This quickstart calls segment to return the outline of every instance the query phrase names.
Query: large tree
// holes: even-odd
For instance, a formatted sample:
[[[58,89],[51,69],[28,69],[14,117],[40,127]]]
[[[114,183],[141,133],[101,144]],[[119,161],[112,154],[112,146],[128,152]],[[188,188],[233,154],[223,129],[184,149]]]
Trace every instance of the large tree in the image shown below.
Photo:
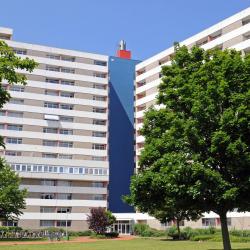
[[[26,195],[26,190],[20,190],[19,187],[20,180],[18,176],[10,167],[3,158],[0,158],[0,220],[5,220],[17,218],[21,214],[21,210],[25,208],[25,204],[24,199]],[[26,76],[21,73],[17,73],[16,70],[19,69],[24,70],[30,72],[34,69],[37,64],[32,60],[27,58],[23,59],[17,56],[13,51],[4,41],[0,41],[0,110],[3,106],[11,97],[9,92],[4,88],[2,82],[6,80],[8,84],[26,84]],[[4,147],[4,142],[2,137],[0,134],[0,147]]]
[[[226,213],[235,209],[239,211],[248,211],[250,207],[250,165],[249,148],[250,136],[249,131],[250,69],[250,55],[244,57],[241,53],[234,50],[223,50],[215,49],[207,51],[194,46],[189,52],[188,47],[176,45],[175,54],[172,59],[172,65],[162,67],[162,78],[157,99],[160,108],[153,108],[146,112],[141,133],[145,138],[145,144],[139,160],[139,174],[133,177],[131,185],[131,194],[129,198],[130,203],[138,207],[141,211],[150,212],[148,205],[144,202],[147,197],[151,198],[148,203],[157,210],[161,211],[169,204],[161,202],[175,194],[180,200],[179,209],[195,213],[214,211],[220,216],[224,249],[231,250]],[[152,182],[146,184],[142,181],[148,174],[152,174]],[[151,189],[153,184],[161,186],[157,189],[166,191],[155,192],[155,188]]]

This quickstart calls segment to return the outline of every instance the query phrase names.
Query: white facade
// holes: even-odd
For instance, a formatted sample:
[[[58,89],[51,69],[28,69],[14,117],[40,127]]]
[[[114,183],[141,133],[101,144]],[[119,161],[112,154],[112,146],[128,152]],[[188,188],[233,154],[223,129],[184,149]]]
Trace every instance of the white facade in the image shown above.
[[[2,84],[9,90],[12,98],[3,108],[0,112],[0,133],[4,138],[6,145],[6,149],[0,152],[12,167],[22,177],[21,188],[25,188],[29,191],[26,203],[27,207],[20,219],[18,226],[30,228],[64,225],[67,215],[68,227],[72,230],[83,230],[87,228],[86,221],[86,215],[91,207],[107,207],[107,189],[109,177],[108,146],[108,67],[108,56],[18,42],[12,40],[13,30],[6,28],[0,28],[0,39],[4,40],[22,59],[28,57],[35,60],[40,65],[31,73],[20,70],[16,72],[25,74],[28,80],[26,86],[16,85],[9,85],[5,80]]]
[[[171,65],[170,57],[174,52],[174,46],[167,49],[136,65],[135,97],[135,125],[136,135],[135,133],[136,141],[136,165],[138,168],[138,158],[140,154],[140,150],[143,148],[144,138],[140,135],[139,130],[142,126],[143,120],[143,114],[150,106],[155,105],[156,96],[158,91],[158,86],[161,80],[160,77],[161,67],[164,65]],[[210,49],[216,47],[223,49],[232,48],[242,51],[242,53],[249,53],[250,49],[250,7],[199,33],[181,42],[180,45],[185,45],[189,48],[195,45],[197,45],[205,49]]]

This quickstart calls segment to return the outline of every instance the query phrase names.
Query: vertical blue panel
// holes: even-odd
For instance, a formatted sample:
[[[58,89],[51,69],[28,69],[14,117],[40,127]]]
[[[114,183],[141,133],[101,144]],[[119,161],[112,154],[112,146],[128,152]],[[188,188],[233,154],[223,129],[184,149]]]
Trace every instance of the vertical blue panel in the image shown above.
[[[109,85],[109,156],[110,170],[109,193],[109,209],[113,212],[120,213],[133,212],[133,208],[129,206],[122,201],[122,196],[130,193],[129,192],[130,179],[134,171],[134,88],[135,66],[139,61],[124,59],[116,57],[109,57],[109,78],[110,76]]]

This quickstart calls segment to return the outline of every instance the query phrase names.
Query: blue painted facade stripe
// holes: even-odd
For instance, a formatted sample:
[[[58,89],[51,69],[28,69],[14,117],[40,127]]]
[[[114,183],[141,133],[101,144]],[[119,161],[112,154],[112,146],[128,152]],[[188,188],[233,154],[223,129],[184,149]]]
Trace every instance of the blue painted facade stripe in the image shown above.
[[[109,59],[109,157],[110,171],[108,208],[113,212],[118,213],[134,212],[133,208],[124,203],[122,200],[123,195],[129,194],[130,179],[134,172],[134,91],[135,65],[140,62],[136,60],[130,60],[111,56]]]

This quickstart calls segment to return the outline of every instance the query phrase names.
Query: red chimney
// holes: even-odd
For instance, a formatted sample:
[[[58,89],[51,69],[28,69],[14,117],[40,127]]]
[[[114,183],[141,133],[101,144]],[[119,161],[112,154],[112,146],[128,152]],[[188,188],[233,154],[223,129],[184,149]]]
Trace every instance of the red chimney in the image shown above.
[[[126,42],[123,40],[121,40],[119,44],[119,47],[117,51],[117,57],[118,57],[126,59],[131,59],[131,51],[126,50]]]

